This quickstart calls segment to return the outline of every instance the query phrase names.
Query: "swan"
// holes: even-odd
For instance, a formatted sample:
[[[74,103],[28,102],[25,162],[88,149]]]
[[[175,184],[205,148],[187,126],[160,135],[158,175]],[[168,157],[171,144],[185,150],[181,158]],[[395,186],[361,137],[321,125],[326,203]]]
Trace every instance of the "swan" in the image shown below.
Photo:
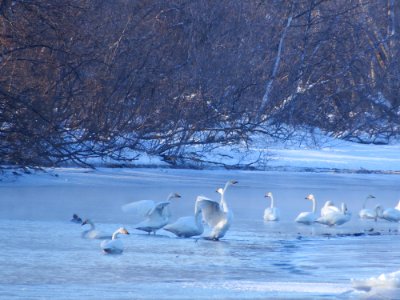
[[[73,214],[73,216],[71,220],[70,220],[71,222],[80,224],[82,223],[82,219],[76,214]]]
[[[123,244],[121,240],[117,238],[119,234],[125,234],[129,235],[129,232],[124,228],[122,227],[113,233],[112,238],[111,240],[105,240],[101,242],[100,246],[104,253],[111,254],[119,254],[123,252]]]
[[[359,213],[359,217],[362,219],[372,219],[376,221],[377,221],[377,219],[382,217],[383,209],[381,205],[375,205],[377,206],[373,209],[362,209]]]
[[[322,215],[315,221],[321,224],[328,225],[328,226],[341,225],[347,222],[351,219],[351,214],[352,213],[348,212],[347,207],[345,203],[342,203],[340,211],[331,211],[331,212],[324,215]]]
[[[190,216],[182,217],[177,220],[173,223],[167,225],[162,228],[165,230],[171,232],[177,236],[180,237],[188,238],[193,236],[197,236],[202,234],[204,230],[202,219],[202,211],[198,204],[202,199],[211,200],[203,196],[197,196],[195,204],[194,216]]]
[[[354,279],[351,280],[353,288],[356,290],[366,292],[368,296],[372,296],[367,299],[398,299],[400,291],[400,271],[396,271],[391,273],[384,273],[377,277],[373,277],[364,280]]]
[[[264,220],[267,221],[278,221],[280,218],[280,211],[278,208],[274,207],[274,199],[272,193],[273,192],[268,192],[265,196],[265,198],[270,198],[271,200],[271,206],[265,209],[264,214]]]
[[[332,201],[326,201],[324,205],[321,209],[321,216],[324,216],[329,214],[333,212],[341,213],[340,212],[342,211],[337,207],[336,207]]]
[[[399,201],[395,208],[389,208],[384,210],[381,217],[386,220],[393,222],[399,222],[400,220],[400,201]]]
[[[295,222],[301,223],[304,224],[309,225],[316,221],[317,217],[316,213],[315,215],[316,207],[316,202],[315,197],[311,194],[304,199],[312,201],[313,204],[311,212],[302,212],[296,217]]]
[[[123,206],[122,210],[126,212],[134,212],[145,217],[143,221],[136,225],[135,224],[135,229],[141,230],[150,233],[156,234],[156,231],[168,224],[170,216],[170,212],[168,207],[171,202],[169,201],[175,198],[182,198],[178,193],[172,193],[168,195],[168,196],[166,201],[156,203],[152,200],[143,200],[130,203]]]
[[[362,219],[375,219],[376,221],[377,216],[376,211],[376,207],[373,209],[366,208],[367,203],[369,199],[375,199],[375,196],[371,195],[368,195],[364,201],[362,208],[359,212],[359,217]]]
[[[90,219],[86,219],[86,220],[82,222],[81,226],[88,225],[90,225],[90,229],[88,230],[83,231],[81,235],[83,237],[81,238],[92,239],[109,239],[113,236],[104,234],[95,229],[95,225],[94,224]]]
[[[225,185],[223,189],[218,189],[217,192],[221,194],[220,204],[217,202],[204,197],[199,199],[198,199],[197,203],[200,209],[201,208],[204,221],[209,225],[211,229],[211,233],[208,238],[212,240],[218,240],[224,236],[230,227],[233,219],[233,214],[226,203],[225,194],[229,186],[239,183],[235,180],[229,180]]]

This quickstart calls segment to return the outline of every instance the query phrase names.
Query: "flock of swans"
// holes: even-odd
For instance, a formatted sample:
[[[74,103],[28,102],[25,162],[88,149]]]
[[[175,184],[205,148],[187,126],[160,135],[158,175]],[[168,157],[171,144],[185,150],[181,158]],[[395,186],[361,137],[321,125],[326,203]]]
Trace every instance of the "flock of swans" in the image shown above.
[[[177,193],[173,193],[169,195],[165,201],[157,202],[150,200],[142,200],[129,203],[122,206],[122,211],[139,217],[143,220],[134,226],[135,229],[155,234],[158,230],[162,229],[170,232],[174,234],[178,237],[186,238],[200,236],[204,233],[206,225],[209,229],[209,234],[203,238],[216,241],[225,236],[231,225],[233,220],[233,214],[227,203],[225,195],[229,187],[238,183],[236,180],[229,180],[223,188],[218,188],[217,191],[220,195],[220,200],[216,201],[203,196],[197,196],[194,207],[194,215],[182,217],[178,219],[174,222],[170,223],[171,214],[169,208],[171,200],[182,197]],[[312,202],[312,211],[302,212],[295,218],[295,222],[307,225],[317,223],[329,226],[338,226],[350,221],[352,213],[348,211],[346,204],[342,203],[340,208],[334,205],[333,201],[326,201],[318,216],[316,210],[317,204],[314,196],[311,194],[304,198]],[[94,223],[89,219],[83,220],[74,213],[72,221],[84,225],[90,225],[89,229],[82,232],[82,237],[89,239],[102,239],[101,248],[105,253],[123,253],[123,242],[117,239],[119,234],[130,234],[125,228],[121,227],[111,235],[106,235],[96,230]],[[400,200],[396,207],[384,210],[382,206],[378,205],[373,209],[366,208],[367,201],[376,197],[369,195],[366,199],[362,208],[359,213],[360,219],[367,219],[376,220],[380,218],[393,222],[400,222]],[[265,209],[264,214],[264,221],[269,222],[275,222],[280,220],[280,210],[275,205],[274,198],[271,192],[267,192],[265,197],[270,200],[270,206]]]

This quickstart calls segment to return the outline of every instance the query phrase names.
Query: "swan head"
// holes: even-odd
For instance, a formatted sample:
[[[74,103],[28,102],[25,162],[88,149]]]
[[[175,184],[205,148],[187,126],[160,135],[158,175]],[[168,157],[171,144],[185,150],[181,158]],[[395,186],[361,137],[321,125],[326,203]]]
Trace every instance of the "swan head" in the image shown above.
[[[376,198],[376,197],[372,195],[368,195],[367,198],[368,199],[372,199]]]
[[[226,184],[225,186],[227,187],[228,186],[233,185],[238,183],[238,181],[234,180],[229,180]]]
[[[172,199],[176,198],[174,199],[181,198],[181,195],[175,192],[176,193],[172,193],[168,196],[168,200]]]
[[[118,233],[122,234],[126,234],[129,235],[130,234],[127,229],[126,229],[123,227],[122,227],[118,229]]]
[[[267,198],[272,198],[272,192],[267,192],[269,193],[266,193],[264,197]]]
[[[315,198],[313,194],[308,194],[310,195],[307,195],[305,199],[312,201],[315,201]]]
[[[224,193],[224,189],[223,188],[219,188],[215,191],[221,195]]]

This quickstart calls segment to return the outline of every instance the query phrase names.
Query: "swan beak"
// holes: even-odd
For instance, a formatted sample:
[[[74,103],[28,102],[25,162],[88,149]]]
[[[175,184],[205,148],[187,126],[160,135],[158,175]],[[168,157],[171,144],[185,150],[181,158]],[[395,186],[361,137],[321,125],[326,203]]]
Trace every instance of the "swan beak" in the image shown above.
[[[235,180],[232,180],[231,183],[233,184],[237,184],[239,182]]]

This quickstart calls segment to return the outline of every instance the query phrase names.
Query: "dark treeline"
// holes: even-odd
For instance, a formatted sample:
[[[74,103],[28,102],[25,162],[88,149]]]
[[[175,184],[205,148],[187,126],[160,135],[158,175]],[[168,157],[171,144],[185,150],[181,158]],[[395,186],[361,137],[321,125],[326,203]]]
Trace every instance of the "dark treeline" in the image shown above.
[[[400,135],[400,122],[400,1],[388,0],[211,1],[203,0],[193,1],[69,0],[1,0],[0,5],[0,165],[53,166],[72,161],[83,164],[91,157],[106,157],[123,160],[135,159],[128,154],[137,151],[160,155],[173,164],[178,158],[187,156],[187,145],[207,146],[247,142],[255,133],[285,139],[291,131],[300,128],[319,129],[333,136],[364,143],[383,143]]]

